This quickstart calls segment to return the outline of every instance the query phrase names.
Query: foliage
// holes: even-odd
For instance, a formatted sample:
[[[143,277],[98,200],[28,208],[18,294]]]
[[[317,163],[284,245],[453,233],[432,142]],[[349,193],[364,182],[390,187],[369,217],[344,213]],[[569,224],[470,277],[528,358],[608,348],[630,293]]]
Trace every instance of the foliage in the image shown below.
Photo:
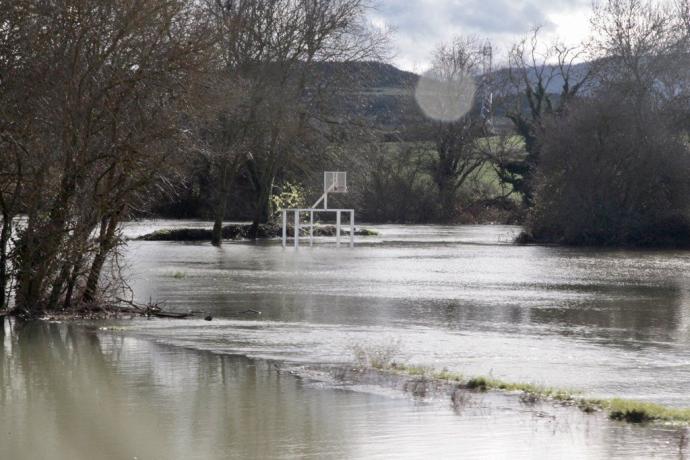
[[[299,184],[288,182],[286,182],[282,185],[280,193],[272,195],[271,200],[272,208],[275,210],[291,208],[303,208],[307,205],[306,202],[304,187]]]

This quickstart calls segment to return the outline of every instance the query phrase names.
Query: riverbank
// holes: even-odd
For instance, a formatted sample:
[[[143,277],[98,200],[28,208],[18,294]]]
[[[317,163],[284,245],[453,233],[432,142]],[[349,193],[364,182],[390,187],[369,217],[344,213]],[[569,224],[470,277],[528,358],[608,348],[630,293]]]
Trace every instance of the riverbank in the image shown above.
[[[212,229],[200,228],[177,228],[175,229],[162,229],[137,237],[136,240],[153,241],[211,241],[212,237]],[[230,240],[237,240],[250,239],[251,224],[229,224],[222,227],[222,233],[223,239]],[[256,238],[260,239],[279,238],[282,234],[282,226],[275,224],[260,224],[257,229]],[[336,226],[332,225],[316,225],[313,231],[315,237],[321,237],[336,236]],[[355,236],[375,236],[379,234],[374,230],[363,228],[355,229]],[[288,224],[287,231],[288,236],[292,237],[294,234],[294,228]],[[349,230],[341,229],[341,235],[346,236],[350,234]],[[307,229],[302,229],[300,234],[306,236],[309,234]]]

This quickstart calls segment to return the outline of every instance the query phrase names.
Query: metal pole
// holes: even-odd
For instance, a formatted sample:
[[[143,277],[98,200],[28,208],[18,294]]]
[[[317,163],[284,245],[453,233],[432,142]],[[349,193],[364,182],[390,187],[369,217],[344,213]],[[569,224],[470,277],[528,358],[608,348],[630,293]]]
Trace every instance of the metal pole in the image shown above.
[[[350,248],[354,247],[355,224],[354,214],[354,210],[350,210]]]
[[[340,246],[341,226],[341,212],[339,209],[336,213],[336,246]]]
[[[295,249],[297,249],[299,245],[299,214],[299,210],[295,210],[294,223],[294,245]]]
[[[284,248],[286,247],[287,235],[287,212],[284,208],[282,211],[282,247]]]
[[[313,229],[314,223],[314,214],[313,210],[311,211],[310,212],[310,231],[309,235],[310,239],[310,246],[313,246],[313,237],[314,233]]]

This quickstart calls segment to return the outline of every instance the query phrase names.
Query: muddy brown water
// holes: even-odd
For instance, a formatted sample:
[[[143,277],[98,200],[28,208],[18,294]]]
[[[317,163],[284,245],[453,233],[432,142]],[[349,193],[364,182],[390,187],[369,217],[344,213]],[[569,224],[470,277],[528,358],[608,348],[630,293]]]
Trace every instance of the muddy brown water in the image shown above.
[[[0,458],[386,458],[391,456],[414,458],[677,458],[685,453],[685,429],[626,425],[551,404],[525,405],[512,395],[471,395],[461,411],[454,410],[446,396],[420,398],[381,382],[363,385],[292,375],[283,369],[352,363],[353,349],[388,350],[398,361],[465,373],[580,390],[590,396],[617,396],[690,407],[690,252],[568,249],[509,245],[519,228],[496,226],[441,227],[433,226],[379,226],[380,237],[362,238],[354,249],[336,248],[324,239],[313,248],[283,249],[275,242],[231,243],[220,249],[201,243],[131,241],[125,256],[128,276],[138,300],[159,299],[172,311],[200,310],[213,315],[215,321],[136,321],[113,325],[115,330],[53,324],[4,334],[0,378]],[[206,223],[150,221],[130,225],[126,231],[132,237],[155,229]],[[261,315],[242,314],[247,308],[261,311]]]

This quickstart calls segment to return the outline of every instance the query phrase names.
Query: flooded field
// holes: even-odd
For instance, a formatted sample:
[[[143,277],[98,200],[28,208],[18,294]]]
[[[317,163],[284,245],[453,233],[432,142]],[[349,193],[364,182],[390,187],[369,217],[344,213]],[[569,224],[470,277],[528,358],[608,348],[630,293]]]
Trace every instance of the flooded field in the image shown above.
[[[229,244],[220,249],[204,244],[131,242],[128,255],[132,285],[139,300],[160,299],[170,310],[202,310],[218,318],[214,323],[172,322],[141,325],[142,333],[172,343],[255,357],[313,363],[350,362],[354,345],[376,346],[394,341],[399,347],[398,359],[413,364],[445,368],[469,375],[492,375],[498,378],[578,389],[592,396],[617,396],[690,407],[690,252],[569,249],[510,245],[519,228],[496,226],[443,227],[407,226],[380,226],[381,237],[363,238],[354,250],[323,244],[313,248],[283,249],[274,242]],[[261,317],[236,318],[238,313],[251,308],[262,312]],[[132,234],[143,233],[148,225],[132,228]]]
[[[218,250],[208,244],[130,241],[125,257],[128,276],[138,300],[160,300],[172,311],[198,310],[214,315],[214,321],[137,320],[118,323],[104,331],[95,325],[44,324],[6,330],[0,346],[0,458],[375,458],[678,458],[687,452],[685,428],[625,424],[550,403],[526,404],[513,395],[468,393],[460,406],[453,408],[446,394],[421,398],[386,383],[352,384],[288,371],[306,366],[346,366],[353,362],[353,349],[387,347],[400,362],[504,379],[581,390],[588,396],[622,397],[690,407],[690,251],[603,251],[510,245],[517,228],[496,226],[456,227],[380,226],[380,236],[361,239],[355,249],[337,248],[324,240],[313,248],[283,249],[275,242],[231,243]],[[157,221],[129,225],[127,232],[132,237],[159,228],[190,223]],[[241,313],[257,309],[261,315]]]
[[[299,378],[277,370],[274,363],[157,344],[151,341],[81,326],[37,324],[7,332],[1,345],[0,376],[0,459],[136,459],[365,458],[682,458],[687,448],[685,430],[671,427],[642,427],[608,421],[602,413],[592,415],[546,403],[527,406],[511,395],[468,393],[462,405],[453,409],[446,398],[429,396],[421,399],[385,387],[351,386]]]

